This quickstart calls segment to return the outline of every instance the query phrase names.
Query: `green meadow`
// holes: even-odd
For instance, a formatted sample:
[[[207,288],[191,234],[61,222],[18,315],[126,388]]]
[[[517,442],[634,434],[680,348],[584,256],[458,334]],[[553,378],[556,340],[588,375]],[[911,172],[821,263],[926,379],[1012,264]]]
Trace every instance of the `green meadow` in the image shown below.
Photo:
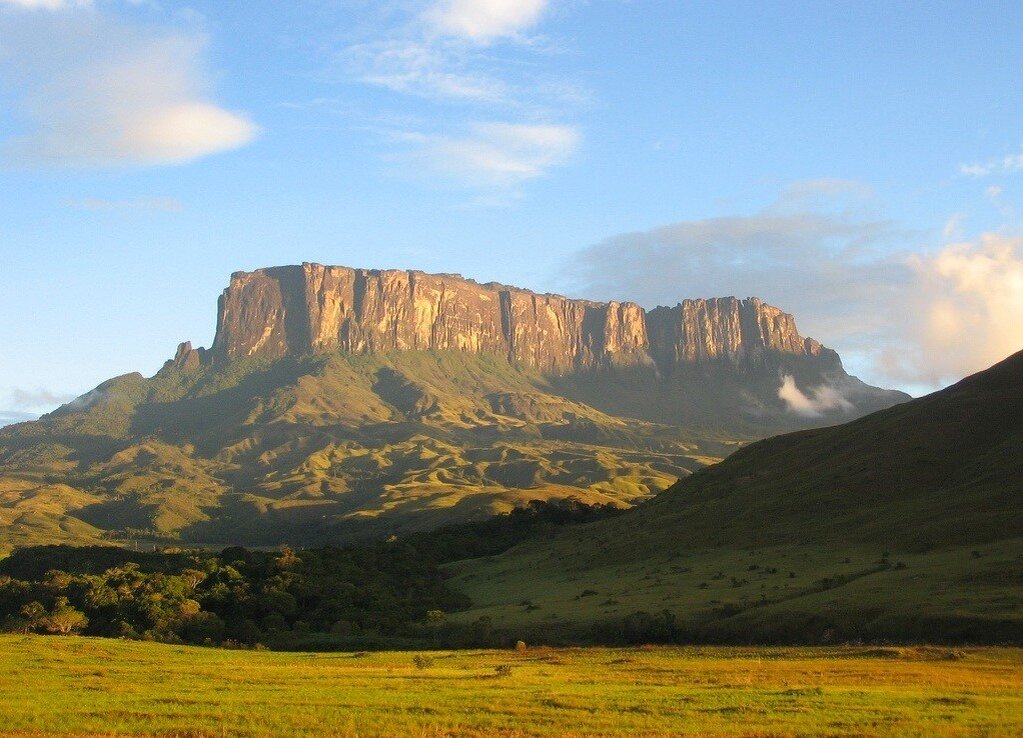
[[[76,637],[4,636],[0,638],[0,721],[5,735],[316,736],[470,736],[755,735],[901,736],[1016,735],[1023,733],[1023,649],[908,647],[749,648],[653,647],[361,653],[287,653],[219,649]]]

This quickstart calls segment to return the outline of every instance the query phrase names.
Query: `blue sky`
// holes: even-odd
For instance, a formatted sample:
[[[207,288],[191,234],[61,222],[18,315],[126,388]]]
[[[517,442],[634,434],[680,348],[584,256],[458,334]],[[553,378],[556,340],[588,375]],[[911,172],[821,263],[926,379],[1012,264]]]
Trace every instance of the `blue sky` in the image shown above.
[[[629,299],[650,306],[691,297],[754,294],[794,313],[802,331],[839,350],[851,370],[871,382],[918,391],[940,386],[1023,347],[1023,255],[1018,216],[1023,180],[1023,7],[1018,3],[693,3],[644,0],[429,0],[401,2],[173,2],[169,0],[0,0],[0,343],[0,415],[39,413],[117,373],[155,372],[181,339],[210,345],[216,300],[232,271],[303,261],[450,272],[597,299]]]

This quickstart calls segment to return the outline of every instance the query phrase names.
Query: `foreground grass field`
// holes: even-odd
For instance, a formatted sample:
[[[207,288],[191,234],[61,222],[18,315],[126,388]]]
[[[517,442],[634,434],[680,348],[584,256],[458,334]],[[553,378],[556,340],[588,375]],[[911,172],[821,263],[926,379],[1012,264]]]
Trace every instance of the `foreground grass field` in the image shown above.
[[[888,736],[1023,735],[1023,649],[873,648],[724,648],[588,649],[335,654],[246,652],[84,638],[0,636],[0,731],[5,735],[319,736],[392,735],[442,736],[711,735],[883,735]]]

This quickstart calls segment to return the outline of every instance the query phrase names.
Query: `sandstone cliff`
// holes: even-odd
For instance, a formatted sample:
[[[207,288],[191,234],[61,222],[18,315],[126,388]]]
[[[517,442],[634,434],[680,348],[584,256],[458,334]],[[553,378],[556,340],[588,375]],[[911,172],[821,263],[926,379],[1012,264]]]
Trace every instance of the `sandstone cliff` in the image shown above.
[[[558,374],[574,370],[655,362],[663,372],[682,364],[724,361],[737,365],[756,365],[773,352],[819,357],[827,364],[841,367],[837,355],[812,340],[799,336],[793,317],[754,298],[740,300],[733,297],[685,301],[672,308],[660,307],[648,312],[634,303],[600,303],[539,293],[492,283],[482,284],[453,275],[433,275],[415,271],[354,269],[345,267],[306,264],[235,273],[219,302],[219,314],[212,356],[230,359],[247,356],[277,357],[338,350],[354,354],[431,349],[500,354],[534,369]],[[193,354],[190,345],[176,361]]]

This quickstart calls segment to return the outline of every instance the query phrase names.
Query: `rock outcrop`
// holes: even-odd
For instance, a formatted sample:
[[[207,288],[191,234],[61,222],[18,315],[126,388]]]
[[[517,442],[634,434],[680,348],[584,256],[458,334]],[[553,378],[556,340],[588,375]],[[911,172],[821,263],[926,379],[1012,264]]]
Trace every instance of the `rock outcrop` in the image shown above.
[[[600,303],[532,292],[493,283],[482,284],[453,275],[396,270],[367,270],[310,264],[235,273],[220,300],[216,337],[211,352],[214,357],[232,359],[254,355],[269,358],[332,351],[360,354],[429,349],[498,354],[535,369],[554,374],[594,368],[656,363],[663,372],[681,365],[723,361],[736,365],[757,365],[774,352],[814,356],[840,368],[838,356],[815,341],[799,336],[793,317],[752,297],[743,301],[733,297],[685,301],[672,308],[660,307],[648,312],[633,302]],[[189,345],[174,361],[192,361]]]

